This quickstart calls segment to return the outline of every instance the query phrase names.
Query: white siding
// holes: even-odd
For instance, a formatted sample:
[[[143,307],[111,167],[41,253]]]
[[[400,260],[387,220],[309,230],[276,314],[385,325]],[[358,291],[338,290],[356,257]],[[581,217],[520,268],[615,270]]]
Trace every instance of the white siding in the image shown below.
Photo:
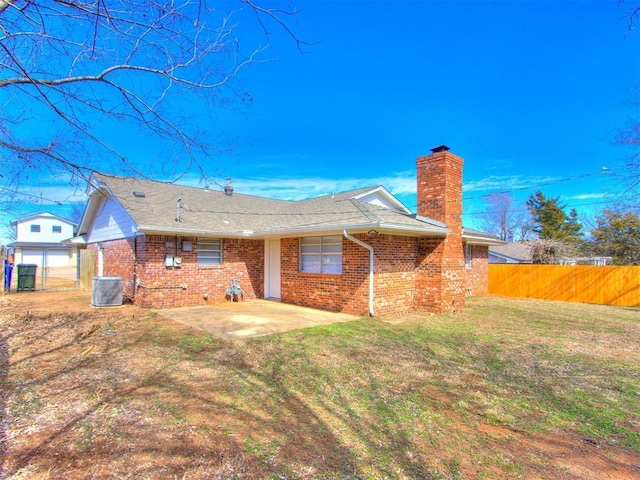
[[[398,205],[394,203],[387,198],[378,191],[373,192],[358,198],[360,201],[382,207],[392,210],[399,210]]]
[[[59,217],[49,214],[39,214],[16,221],[16,242],[56,243],[73,237],[73,224]],[[32,232],[32,226],[39,226],[39,232]],[[54,226],[61,231],[54,233]]]
[[[93,243],[130,237],[134,235],[136,230],[136,226],[132,219],[125,211],[120,204],[111,199],[106,199],[97,207],[97,213],[89,230],[87,237],[87,243]]]

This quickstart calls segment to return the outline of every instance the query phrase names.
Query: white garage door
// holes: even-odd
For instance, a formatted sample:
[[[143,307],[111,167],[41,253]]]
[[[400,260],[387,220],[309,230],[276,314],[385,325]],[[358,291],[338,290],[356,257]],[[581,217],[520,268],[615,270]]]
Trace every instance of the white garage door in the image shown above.
[[[47,250],[46,255],[47,267],[68,267],[70,264],[69,250]]]
[[[43,250],[22,250],[22,258],[21,263],[26,264],[35,264],[41,267],[43,263]]]
[[[43,264],[43,257],[46,256],[46,267],[68,267],[70,262],[69,257],[69,250],[48,250],[44,251],[44,256],[42,250],[23,250],[22,257],[22,263],[27,264],[35,264],[42,268]]]

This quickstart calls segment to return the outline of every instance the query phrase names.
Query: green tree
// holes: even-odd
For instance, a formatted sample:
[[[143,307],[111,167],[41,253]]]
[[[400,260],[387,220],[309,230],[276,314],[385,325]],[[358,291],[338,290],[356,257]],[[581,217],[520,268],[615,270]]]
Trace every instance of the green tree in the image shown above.
[[[612,256],[614,264],[621,265],[640,265],[640,217],[632,212],[621,213],[612,210],[606,209],[596,218],[597,226],[591,233],[591,246],[595,254],[605,256]]]
[[[553,198],[546,198],[540,190],[531,195],[527,201],[526,206],[532,217],[533,225],[533,231],[537,234],[538,238],[545,240],[553,240],[570,243],[577,243],[581,240],[582,234],[581,232],[582,226],[578,219],[578,215],[576,210],[572,209],[567,216],[565,212],[566,205],[559,204],[559,197]]]

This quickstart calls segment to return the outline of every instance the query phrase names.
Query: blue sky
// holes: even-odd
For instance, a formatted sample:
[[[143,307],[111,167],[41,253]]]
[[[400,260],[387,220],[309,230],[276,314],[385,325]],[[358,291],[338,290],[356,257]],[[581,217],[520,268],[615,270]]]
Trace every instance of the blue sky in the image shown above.
[[[269,49],[260,56],[264,61],[250,66],[241,73],[242,86],[254,101],[208,112],[207,130],[212,137],[225,139],[225,150],[203,160],[210,174],[221,180],[230,176],[236,192],[295,199],[381,183],[410,207],[415,208],[415,158],[429,153],[430,148],[444,143],[464,159],[464,225],[480,229],[485,196],[496,191],[509,191],[520,204],[538,188],[547,196],[559,196],[585,220],[618,196],[616,176],[630,152],[611,143],[618,129],[637,112],[628,103],[631,89],[640,82],[640,28],[628,34],[625,13],[638,2],[576,1],[441,1],[299,1],[294,5],[301,10],[291,25],[299,38],[311,42],[302,54],[284,32],[270,25]],[[0,216],[2,226],[23,214],[42,210],[69,217],[72,203],[84,198],[59,178],[49,184],[25,185],[25,201],[13,212]],[[113,130],[109,134],[120,140],[129,157],[137,162],[158,162],[162,154],[130,132]],[[262,32],[239,24],[246,51],[268,42]],[[245,11],[231,17],[243,22]],[[604,165],[610,172],[599,173]]]

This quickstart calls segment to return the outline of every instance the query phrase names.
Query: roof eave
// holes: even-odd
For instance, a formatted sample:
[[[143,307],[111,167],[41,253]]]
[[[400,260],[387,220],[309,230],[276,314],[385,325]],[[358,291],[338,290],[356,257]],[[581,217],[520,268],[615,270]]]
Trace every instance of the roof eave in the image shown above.
[[[532,260],[529,258],[519,258],[513,257],[506,255],[497,253],[493,251],[489,251],[489,254],[507,261],[507,262],[512,261],[509,263],[532,263]]]
[[[26,242],[22,241],[20,242],[13,242],[7,245],[8,247],[28,249],[29,248],[51,248],[68,249],[72,247],[72,245],[66,243],[50,242]]]
[[[464,235],[463,233],[462,237],[464,242],[475,245],[488,246],[498,246],[506,244],[507,242],[490,238],[472,235]]]
[[[462,235],[463,240],[467,243],[475,245],[492,246],[499,246],[508,244],[509,242],[504,241],[493,235],[487,234],[486,233],[470,229],[463,228]]]
[[[450,232],[446,228],[431,226],[427,228],[414,228],[403,225],[384,223],[367,223],[365,224],[333,225],[325,225],[312,228],[307,227],[301,228],[289,228],[273,230],[246,230],[233,232],[214,230],[209,230],[173,227],[165,227],[150,225],[139,225],[137,232],[146,234],[196,236],[214,236],[224,238],[256,238],[275,237],[296,236],[308,234],[330,234],[347,230],[351,232],[366,232],[375,228],[380,233],[387,233],[408,236],[426,237],[431,236],[445,236]]]

